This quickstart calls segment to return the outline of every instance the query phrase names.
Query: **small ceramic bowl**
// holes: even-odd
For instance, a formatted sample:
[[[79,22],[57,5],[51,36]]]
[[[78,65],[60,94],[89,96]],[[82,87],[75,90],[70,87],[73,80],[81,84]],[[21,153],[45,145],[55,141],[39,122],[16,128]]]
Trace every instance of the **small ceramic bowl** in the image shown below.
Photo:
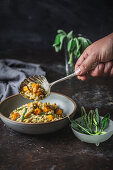
[[[77,107],[75,102],[70,98],[64,95],[57,93],[52,92],[46,99],[40,101],[45,102],[50,102],[51,104],[55,103],[60,106],[63,110],[65,117],[59,120],[51,122],[43,123],[37,123],[39,124],[33,123],[28,123],[18,122],[11,120],[8,118],[11,111],[27,103],[31,102],[31,100],[23,98],[20,94],[14,95],[7,98],[3,101],[0,104],[0,117],[3,122],[10,128],[11,128],[16,131],[23,133],[30,134],[44,134],[56,131],[62,128],[69,123],[69,121],[67,117],[67,115],[70,115],[72,118],[75,114],[76,108]]]
[[[82,141],[88,143],[93,143],[97,145],[95,146],[99,146],[99,144],[109,139],[113,134],[113,121],[111,120],[110,119],[109,126],[105,131],[107,132],[107,133],[103,135],[94,135],[96,136],[92,135],[89,135],[81,133],[77,131],[72,128],[72,130],[75,136]],[[76,119],[78,122],[82,120],[82,118],[80,117]],[[101,119],[104,117],[100,117]]]

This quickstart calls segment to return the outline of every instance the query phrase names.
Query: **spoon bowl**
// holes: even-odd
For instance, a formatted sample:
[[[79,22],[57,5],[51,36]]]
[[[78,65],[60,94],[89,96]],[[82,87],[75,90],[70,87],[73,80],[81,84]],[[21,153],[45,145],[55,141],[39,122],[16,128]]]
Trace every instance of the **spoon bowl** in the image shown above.
[[[45,77],[41,75],[35,75],[37,76],[32,76],[25,79],[24,80],[21,84],[19,89],[19,93],[25,97],[23,94],[24,93],[21,93],[23,89],[23,87],[29,85],[27,84],[31,82],[41,85],[42,89],[43,87],[46,93],[46,97],[50,95],[50,85]]]
[[[24,80],[21,84],[19,89],[19,93],[25,97],[22,92],[23,88],[23,87],[28,85],[29,82],[30,84],[30,82],[38,84],[45,90],[46,94],[44,98],[45,98],[50,95],[51,87],[55,84],[57,83],[73,77],[75,76],[75,73],[72,74],[65,77],[55,81],[51,83],[48,82],[46,78],[47,77],[45,77],[41,75],[32,76],[25,79]]]

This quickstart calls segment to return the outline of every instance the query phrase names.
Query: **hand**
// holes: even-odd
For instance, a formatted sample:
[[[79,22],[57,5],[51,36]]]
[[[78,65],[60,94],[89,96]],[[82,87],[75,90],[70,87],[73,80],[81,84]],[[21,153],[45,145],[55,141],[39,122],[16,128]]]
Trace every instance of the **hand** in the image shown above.
[[[86,74],[89,73],[89,75],[94,76],[103,76],[108,75],[113,76],[113,62],[111,61],[109,61],[113,59],[113,33],[99,40],[92,44],[88,47],[87,47],[83,53],[77,61],[76,65],[75,66],[75,73],[79,79],[84,80],[86,80]],[[92,67],[95,63],[98,63],[97,67],[94,70],[90,71]]]

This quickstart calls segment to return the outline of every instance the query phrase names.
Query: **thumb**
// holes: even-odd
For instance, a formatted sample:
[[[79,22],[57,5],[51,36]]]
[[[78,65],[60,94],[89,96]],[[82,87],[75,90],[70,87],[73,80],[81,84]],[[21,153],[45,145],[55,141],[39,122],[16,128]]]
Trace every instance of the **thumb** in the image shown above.
[[[75,73],[78,77],[78,75],[82,76],[80,75],[84,75],[90,70],[91,70],[94,65],[97,61],[96,62],[96,57],[94,56],[87,56],[87,57],[78,67],[77,69],[76,67]]]

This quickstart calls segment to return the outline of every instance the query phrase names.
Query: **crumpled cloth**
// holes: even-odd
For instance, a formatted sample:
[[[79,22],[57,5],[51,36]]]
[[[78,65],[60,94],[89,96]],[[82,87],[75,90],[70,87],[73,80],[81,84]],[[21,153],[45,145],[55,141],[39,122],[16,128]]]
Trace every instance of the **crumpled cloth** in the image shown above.
[[[18,94],[19,87],[22,81],[27,77],[35,75],[44,75],[45,77],[45,73],[41,68],[39,64],[28,63],[21,61],[13,59],[1,59],[0,62],[0,101],[1,101],[7,97],[12,95],[14,94]]]

